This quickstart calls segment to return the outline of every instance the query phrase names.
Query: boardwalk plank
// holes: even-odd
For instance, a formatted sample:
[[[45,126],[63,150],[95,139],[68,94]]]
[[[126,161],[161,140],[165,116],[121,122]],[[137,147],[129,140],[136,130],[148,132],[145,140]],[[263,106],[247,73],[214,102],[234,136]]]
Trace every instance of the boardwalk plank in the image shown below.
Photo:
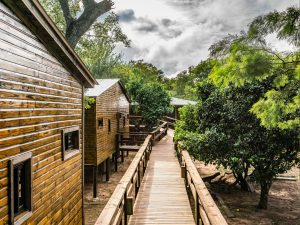
[[[184,183],[183,179],[180,177],[181,169],[179,164],[175,155],[174,146],[171,135],[169,134],[154,146],[146,172],[135,203],[134,213],[129,222],[130,225],[158,225],[162,224],[167,225],[174,225],[178,224],[185,225],[195,225],[190,205]]]

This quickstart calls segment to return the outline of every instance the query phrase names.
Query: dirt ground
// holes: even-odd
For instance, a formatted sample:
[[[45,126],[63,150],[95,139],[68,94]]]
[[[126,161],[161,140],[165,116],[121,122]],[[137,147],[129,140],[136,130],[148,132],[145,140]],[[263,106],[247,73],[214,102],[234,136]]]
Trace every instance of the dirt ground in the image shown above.
[[[236,186],[229,185],[235,181],[232,175],[225,175],[222,179],[221,176],[214,178],[211,183],[207,185],[210,190],[211,191],[219,194],[229,209],[235,217],[233,218],[228,218],[219,204],[219,206],[226,219],[230,225],[300,225],[300,172],[299,168],[293,168],[292,170],[281,176],[292,176],[297,178],[297,181],[275,180],[271,188],[269,195],[269,204],[267,210],[257,210],[256,206],[259,200],[260,189],[258,184],[253,184],[255,191],[254,193],[249,193],[243,192]],[[197,161],[195,163],[201,176],[205,175],[209,175],[217,171],[216,167],[213,165],[205,165],[202,163]]]
[[[98,179],[98,200],[93,201],[93,185],[92,181],[88,181],[85,185],[84,196],[85,223],[87,225],[94,225],[98,217],[108,201],[110,197],[114,191],[118,183],[121,179],[129,166],[136,153],[129,153],[129,156],[125,157],[124,162],[118,164],[118,172],[112,172],[114,171],[113,167],[113,163],[111,163],[112,168],[111,169],[110,179],[108,182],[102,181],[102,174],[99,174]],[[105,179],[105,175],[103,174],[103,179]],[[88,175],[92,177],[92,174]]]

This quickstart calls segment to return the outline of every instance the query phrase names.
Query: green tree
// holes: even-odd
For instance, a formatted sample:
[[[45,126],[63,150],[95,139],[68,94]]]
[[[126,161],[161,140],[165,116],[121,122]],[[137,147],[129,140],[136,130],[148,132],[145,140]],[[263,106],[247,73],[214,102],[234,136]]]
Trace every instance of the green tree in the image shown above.
[[[153,64],[144,62],[143,60],[140,60],[136,61],[130,61],[129,64],[133,69],[135,74],[140,77],[143,81],[144,82],[148,83],[149,82],[161,82],[164,80],[164,76],[163,71],[154,66]]]
[[[278,127],[281,129],[299,129],[300,123],[300,76],[297,62],[298,52],[292,52],[288,54],[274,51],[261,42],[257,42],[249,39],[246,34],[241,36],[231,36],[217,43],[211,47],[211,56],[219,59],[218,63],[216,63],[209,78],[219,87],[225,87],[231,84],[236,86],[240,86],[257,81],[262,82],[268,79],[272,80],[269,90],[254,104],[251,110],[260,120],[262,125],[269,128]]]
[[[254,172],[251,174],[251,178],[259,182],[261,187],[260,201],[257,208],[267,209],[268,195],[273,179],[278,173],[282,173],[290,169],[298,160],[297,155],[299,144],[298,132],[291,130],[268,129],[261,126],[258,119],[248,111],[254,103],[265,94],[269,87],[271,82],[268,80],[262,83],[257,82],[239,87],[229,86],[222,90],[218,89],[213,90],[209,95],[198,93],[202,97],[201,102],[197,107],[191,106],[181,111],[183,118],[181,122],[177,124],[175,134],[175,139],[180,140],[185,148],[196,158],[202,160],[207,163],[216,163],[232,170],[235,177],[243,189],[248,190],[246,179],[249,175],[249,168],[253,168]],[[195,110],[198,110],[198,118],[191,116],[186,117],[185,115],[195,115]],[[211,89],[206,82],[204,89]]]
[[[146,125],[149,130],[152,130],[153,127],[156,126],[159,119],[170,111],[170,100],[171,100],[169,95],[162,85],[158,83],[143,83],[139,80],[133,80],[128,83],[127,87],[130,95],[133,100],[138,104],[138,110],[141,114]]]
[[[72,40],[68,39],[68,28],[65,19],[65,15],[62,9],[63,4],[68,7],[72,18],[77,18],[77,20],[84,20],[85,17],[81,18],[82,14],[78,17],[81,12],[85,12],[87,5],[94,4],[105,5],[105,2],[111,2],[106,0],[96,3],[92,0],[86,1],[81,1],[77,0],[75,1],[59,0],[61,1],[53,0],[40,0],[47,12],[54,21],[58,27],[65,35],[70,44],[74,47],[76,51],[95,77],[100,78],[104,78],[113,77],[113,71],[115,67],[122,63],[120,54],[115,54],[114,49],[117,43],[122,43],[129,48],[130,42],[127,37],[122,31],[119,24],[119,19],[117,15],[113,13],[108,13],[103,20],[96,20],[89,25],[89,29],[76,38],[76,45],[72,44]],[[85,22],[76,24],[76,26],[81,26]],[[78,29],[82,29],[79,27],[75,28]],[[80,4],[84,2],[87,4]]]
[[[197,83],[202,81],[205,80],[210,73],[215,63],[215,61],[210,59],[208,59],[204,61],[201,61],[198,65],[189,67],[188,70],[185,70],[179,73],[175,78],[169,79],[169,80],[165,82],[168,87],[168,88],[172,92],[175,97],[194,100],[198,99],[196,97]]]
[[[298,47],[300,43],[299,26],[300,12],[300,8],[295,6],[296,7],[290,7],[286,10],[281,12],[275,11],[269,13],[265,15],[256,17],[249,26],[248,34],[250,39],[256,40],[259,42],[265,42],[264,37],[269,34],[276,33],[278,39],[283,40],[288,40],[292,44]]]

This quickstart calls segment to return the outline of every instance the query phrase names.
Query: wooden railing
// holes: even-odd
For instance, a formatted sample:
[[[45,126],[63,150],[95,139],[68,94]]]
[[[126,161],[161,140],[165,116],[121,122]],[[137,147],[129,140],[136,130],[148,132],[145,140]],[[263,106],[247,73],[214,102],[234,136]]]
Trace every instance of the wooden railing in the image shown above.
[[[143,144],[143,143],[148,135],[149,135],[149,131],[148,133],[144,132],[145,133],[139,132],[121,132],[117,133],[117,138],[119,145],[139,145]]]
[[[129,151],[133,151],[137,152],[139,150],[140,146],[148,135],[151,135],[152,137],[151,141],[153,142],[161,140],[162,136],[166,136],[168,128],[168,123],[164,121],[161,122],[161,123],[154,131],[146,133],[147,132],[121,132],[116,135],[116,143],[115,164],[115,171],[117,171],[117,162],[119,157],[121,157],[121,162],[125,161],[124,160],[124,152],[126,152],[128,156],[128,150]]]
[[[193,162],[190,157],[189,153],[186,151],[181,151],[180,153],[181,169],[182,167],[181,174],[185,180],[185,184],[187,188],[191,191],[193,197],[194,203],[194,217],[196,225],[227,225],[227,223],[213,199],[200,176]]]
[[[161,140],[161,137],[167,134],[168,126],[168,122],[162,121],[162,124],[158,126],[155,130],[151,132],[152,137],[153,141],[157,141]]]
[[[120,181],[111,197],[94,225],[110,225],[112,224],[117,225],[121,224],[125,225],[129,223],[128,222],[129,216],[133,214],[133,209],[134,203],[140,187],[148,162],[152,148],[152,135],[148,135],[146,139],[142,145],[128,168],[126,172]]]
[[[173,117],[164,116],[162,119],[163,121],[168,122],[168,127],[172,129],[175,129],[175,124],[177,120],[178,119],[171,118]]]

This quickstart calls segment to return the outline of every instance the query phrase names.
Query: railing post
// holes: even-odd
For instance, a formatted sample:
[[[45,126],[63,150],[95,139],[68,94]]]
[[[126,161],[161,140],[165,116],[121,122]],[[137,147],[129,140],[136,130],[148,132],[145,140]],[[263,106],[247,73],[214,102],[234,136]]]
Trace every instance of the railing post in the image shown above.
[[[144,176],[146,168],[146,158],[147,152],[145,152],[143,162],[143,176]]]
[[[124,211],[123,209],[124,213],[124,225],[127,225],[128,224],[127,217],[127,211],[128,211],[127,207],[128,209],[127,204],[127,189],[124,194]]]
[[[116,144],[115,159],[114,158],[115,166],[115,170],[117,173],[118,168],[117,167],[118,162],[119,150],[119,134],[116,134],[116,141],[115,146]]]
[[[187,166],[183,165],[181,167],[181,178],[187,179],[186,178],[186,167]]]
[[[194,198],[195,202],[195,207],[194,212],[195,210],[194,215],[196,225],[200,225],[199,220],[199,197],[197,193],[197,192],[196,190],[195,200]]]

